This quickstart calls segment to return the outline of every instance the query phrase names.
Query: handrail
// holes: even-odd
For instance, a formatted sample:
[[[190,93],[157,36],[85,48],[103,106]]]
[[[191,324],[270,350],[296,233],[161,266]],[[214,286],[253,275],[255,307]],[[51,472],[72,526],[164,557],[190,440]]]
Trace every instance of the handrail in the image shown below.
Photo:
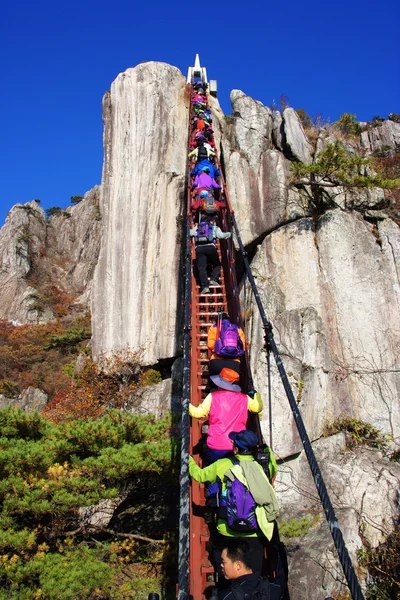
[[[254,297],[256,301],[264,327],[266,348],[272,351],[294,418],[309,464],[319,496],[321,500],[331,533],[353,600],[365,600],[350,557],[331,502],[309,438],[295,398],[292,390],[273,335],[271,323],[267,319],[247,257],[247,253],[243,245],[235,217],[232,212],[231,217],[245,269],[251,285]]]
[[[180,480],[180,506],[179,529],[179,552],[178,575],[178,600],[189,600],[190,596],[189,565],[190,555],[190,487],[189,464],[190,432],[190,419],[189,415],[190,391],[191,355],[190,351],[191,339],[191,307],[192,301],[191,288],[192,266],[192,255],[190,241],[190,220],[186,208],[182,229],[184,233],[185,246],[184,255],[184,315],[183,338],[183,375],[182,398],[181,433],[181,457]],[[188,139],[190,139],[190,129],[191,125],[189,112],[188,133]]]
[[[189,518],[190,502],[190,481],[188,465],[189,461],[190,427],[190,421],[188,409],[190,398],[190,367],[191,315],[191,255],[189,231],[190,226],[189,219],[186,218],[185,272],[184,295],[185,300],[184,309],[183,350],[183,379],[182,402],[181,434],[182,438],[181,447],[180,492],[179,550],[178,583],[178,600],[185,600],[189,598],[189,565],[190,543]]]

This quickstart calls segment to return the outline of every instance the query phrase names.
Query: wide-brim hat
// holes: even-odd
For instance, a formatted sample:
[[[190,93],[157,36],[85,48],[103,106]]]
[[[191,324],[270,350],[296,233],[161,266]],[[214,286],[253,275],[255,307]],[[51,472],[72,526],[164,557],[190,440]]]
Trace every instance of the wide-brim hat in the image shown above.
[[[243,430],[239,432],[233,432],[229,433],[229,437],[234,443],[237,447],[246,450],[250,450],[254,448],[258,445],[259,441],[257,435],[253,431],[247,430]]]
[[[210,378],[213,382],[216,385],[220,388],[229,391],[237,392],[241,392],[240,386],[235,383],[239,380],[239,374],[232,369],[225,368],[217,375],[211,376]]]

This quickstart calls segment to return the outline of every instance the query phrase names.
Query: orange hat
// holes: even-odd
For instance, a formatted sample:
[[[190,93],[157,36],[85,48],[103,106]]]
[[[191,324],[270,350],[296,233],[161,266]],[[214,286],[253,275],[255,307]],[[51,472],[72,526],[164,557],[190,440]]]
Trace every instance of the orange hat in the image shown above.
[[[239,380],[239,374],[235,371],[229,368],[223,368],[219,375],[215,375],[210,377],[214,384],[220,388],[229,391],[237,392],[241,392],[240,386],[235,383]]]
[[[223,368],[220,373],[221,377],[231,383],[233,383],[239,380],[239,374],[235,371],[233,369],[227,368]]]

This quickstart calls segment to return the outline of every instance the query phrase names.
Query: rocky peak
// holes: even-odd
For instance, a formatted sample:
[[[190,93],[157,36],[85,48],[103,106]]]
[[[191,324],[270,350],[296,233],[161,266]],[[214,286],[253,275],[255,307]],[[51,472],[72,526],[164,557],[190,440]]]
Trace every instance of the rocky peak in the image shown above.
[[[387,153],[391,153],[400,152],[400,123],[397,123],[390,120],[385,120],[361,133],[361,146],[369,153],[379,152],[384,154]]]
[[[60,299],[55,296],[62,295],[70,298],[70,302],[80,304],[83,311],[88,307],[91,280],[97,259],[100,235],[100,215],[98,203],[99,188],[97,187],[86,194],[84,199],[78,205],[72,206],[47,220],[44,211],[36,201],[14,205],[7,217],[4,225],[0,231],[0,258],[1,262],[0,281],[0,318],[12,320],[22,324],[47,322],[55,317],[54,306]]]
[[[93,350],[95,356],[128,351],[141,352],[143,364],[153,364],[162,358],[173,357],[177,351],[177,338],[180,316],[178,289],[180,285],[181,219],[184,209],[184,190],[187,162],[188,116],[189,100],[185,79],[177,68],[163,63],[146,62],[119,75],[104,98],[103,105],[105,155],[104,159],[101,198],[101,211],[103,218],[103,233],[100,255],[95,275],[93,303]]]

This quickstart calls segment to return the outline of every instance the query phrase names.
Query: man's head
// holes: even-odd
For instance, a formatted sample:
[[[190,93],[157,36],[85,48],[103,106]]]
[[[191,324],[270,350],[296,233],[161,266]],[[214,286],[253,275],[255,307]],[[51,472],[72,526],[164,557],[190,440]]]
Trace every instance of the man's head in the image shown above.
[[[252,431],[248,430],[243,430],[239,432],[233,432],[229,433],[229,439],[233,440],[234,446],[234,453],[247,453],[251,454],[257,448],[258,442],[258,438],[256,434]]]
[[[252,573],[250,558],[250,549],[249,545],[246,541],[233,539],[228,541],[222,551],[221,558],[221,567],[225,578],[229,580],[233,580],[243,575]]]

